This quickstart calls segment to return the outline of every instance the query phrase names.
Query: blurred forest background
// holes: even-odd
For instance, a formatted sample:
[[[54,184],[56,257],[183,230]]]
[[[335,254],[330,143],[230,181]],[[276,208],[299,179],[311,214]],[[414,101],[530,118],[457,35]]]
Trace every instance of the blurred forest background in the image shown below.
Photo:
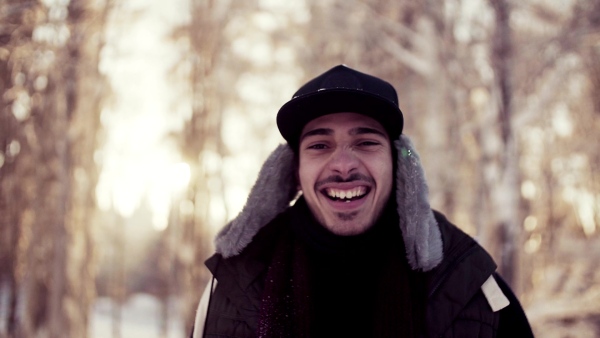
[[[477,239],[493,254],[502,273],[518,293],[538,337],[600,337],[600,0],[451,0],[439,1],[363,0],[171,0],[0,0],[0,337],[185,337],[189,332],[198,300],[208,277],[202,263],[212,251],[212,236],[240,210],[262,162],[281,139],[274,124],[277,110],[303,82],[339,63],[388,79],[397,88],[406,123],[404,131],[419,148],[430,185],[432,205]]]

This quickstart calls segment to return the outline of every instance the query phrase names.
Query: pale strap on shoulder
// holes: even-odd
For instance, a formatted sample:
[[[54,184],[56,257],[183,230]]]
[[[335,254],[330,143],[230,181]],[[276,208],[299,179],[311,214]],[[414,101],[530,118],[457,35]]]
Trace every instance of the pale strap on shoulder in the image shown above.
[[[204,335],[205,322],[206,322],[210,300],[212,294],[217,284],[217,280],[213,277],[211,277],[211,283],[207,284],[201,297],[197,310],[194,325],[193,338],[202,338]]]
[[[510,303],[510,302],[501,289],[492,274],[481,287],[484,294],[494,313],[502,309],[506,308]]]

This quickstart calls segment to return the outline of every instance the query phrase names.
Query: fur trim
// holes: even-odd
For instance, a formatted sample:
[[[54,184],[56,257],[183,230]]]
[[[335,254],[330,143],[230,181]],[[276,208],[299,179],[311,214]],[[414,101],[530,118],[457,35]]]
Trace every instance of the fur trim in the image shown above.
[[[408,137],[401,135],[399,140],[394,141],[398,156],[396,179],[396,193],[397,209],[400,220],[400,226],[404,239],[408,261],[414,270],[421,269],[425,271],[433,269],[443,260],[443,245],[439,228],[428,201],[428,189],[423,170],[417,153]]]
[[[396,176],[396,183],[397,187],[396,196],[401,229],[405,244],[408,261],[412,269],[427,271],[432,269],[440,263],[443,257],[443,245],[440,231],[428,201],[428,189],[418,155],[408,137],[401,135],[399,140],[394,142],[398,156],[398,162]],[[288,145],[284,144],[275,149],[263,165],[258,178],[250,193],[245,206],[239,215],[220,231],[215,241],[216,251],[226,258],[237,255],[248,245],[259,230],[287,208],[298,192],[294,175],[294,153]]]
[[[272,152],[263,165],[259,173],[258,178],[247,199],[246,204],[240,214],[220,231],[215,241],[216,251],[226,258],[239,254],[251,241],[260,228],[268,223],[288,207],[298,191],[294,174],[294,154],[291,148],[286,144],[281,144]]]

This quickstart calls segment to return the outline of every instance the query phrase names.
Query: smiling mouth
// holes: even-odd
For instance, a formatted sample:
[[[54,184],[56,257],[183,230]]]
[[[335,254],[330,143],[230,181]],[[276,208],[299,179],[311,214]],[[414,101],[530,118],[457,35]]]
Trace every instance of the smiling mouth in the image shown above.
[[[352,189],[343,189],[325,188],[322,192],[326,197],[333,201],[339,201],[348,202],[360,199],[367,195],[370,191],[370,188],[364,186],[360,186]]]

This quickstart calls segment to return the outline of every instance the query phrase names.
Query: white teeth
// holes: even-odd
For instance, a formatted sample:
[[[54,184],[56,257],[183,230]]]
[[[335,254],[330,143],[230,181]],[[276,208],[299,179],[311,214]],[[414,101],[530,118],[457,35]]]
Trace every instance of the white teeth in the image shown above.
[[[364,195],[366,191],[366,188],[362,186],[350,190],[346,190],[328,189],[326,191],[327,195],[334,198],[343,199],[350,199],[355,197]]]

